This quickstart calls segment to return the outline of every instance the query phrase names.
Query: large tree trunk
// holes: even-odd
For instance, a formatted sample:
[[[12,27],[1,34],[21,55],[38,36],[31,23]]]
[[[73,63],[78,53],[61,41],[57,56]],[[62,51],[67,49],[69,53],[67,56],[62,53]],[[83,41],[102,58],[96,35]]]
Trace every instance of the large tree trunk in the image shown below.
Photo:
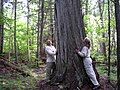
[[[64,81],[62,82],[68,90],[77,90],[78,80],[82,82],[84,81],[85,75],[85,70],[84,70],[82,58],[79,58],[75,52],[76,47],[77,48],[81,48],[82,44],[82,40],[85,36],[84,26],[82,17],[81,2],[80,0],[56,0],[56,18],[57,40],[57,48],[58,52],[57,61],[57,72],[58,80],[56,81]],[[61,77],[63,78],[60,78]]]
[[[3,53],[3,0],[0,0],[0,54]]]
[[[119,0],[115,0],[115,11],[116,23],[117,37],[117,74],[118,84],[117,82],[118,86],[118,90],[120,89],[120,5]]]

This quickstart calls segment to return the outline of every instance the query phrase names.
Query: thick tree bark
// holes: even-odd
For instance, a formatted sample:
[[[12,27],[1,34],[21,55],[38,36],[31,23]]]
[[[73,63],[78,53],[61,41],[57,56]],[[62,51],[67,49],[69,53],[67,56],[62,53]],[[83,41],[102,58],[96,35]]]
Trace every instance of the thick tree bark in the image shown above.
[[[114,4],[115,2],[115,11],[116,23],[117,37],[117,75],[118,83],[117,81],[118,87],[117,86],[118,90],[120,89],[120,5],[119,0],[115,0]]]
[[[4,27],[3,22],[3,0],[0,0],[0,54],[3,53],[3,35],[4,37],[3,30],[3,25]]]
[[[56,20],[57,38],[57,48],[58,52],[57,61],[57,72],[58,80],[56,81],[63,81],[64,84],[67,89],[72,90],[77,90],[78,81],[79,81],[83,82],[85,77],[85,72],[84,70],[82,58],[78,57],[76,53],[75,54],[75,49],[77,48],[81,48],[82,46],[82,40],[85,36],[84,26],[82,17],[81,2],[80,0],[56,0]],[[77,77],[78,75],[78,79]]]

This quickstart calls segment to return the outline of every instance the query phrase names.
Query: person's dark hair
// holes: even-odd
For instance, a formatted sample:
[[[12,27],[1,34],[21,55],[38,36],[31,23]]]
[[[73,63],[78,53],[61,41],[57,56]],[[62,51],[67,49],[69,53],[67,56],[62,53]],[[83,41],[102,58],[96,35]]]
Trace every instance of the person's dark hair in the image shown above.
[[[89,49],[91,45],[91,42],[89,38],[87,37],[83,40],[85,47],[86,45]]]

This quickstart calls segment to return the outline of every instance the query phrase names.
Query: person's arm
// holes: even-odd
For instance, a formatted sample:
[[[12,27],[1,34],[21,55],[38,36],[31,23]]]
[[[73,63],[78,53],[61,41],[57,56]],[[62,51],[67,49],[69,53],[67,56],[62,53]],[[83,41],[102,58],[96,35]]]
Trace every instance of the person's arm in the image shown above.
[[[52,55],[56,55],[56,51],[54,49],[53,51],[49,48],[47,46],[45,50],[47,54]]]
[[[82,57],[85,57],[85,54],[79,51],[78,54],[79,55]]]
[[[83,47],[82,51],[76,50],[76,51],[78,54],[79,55],[82,57],[86,57],[88,53],[88,48],[87,47]]]

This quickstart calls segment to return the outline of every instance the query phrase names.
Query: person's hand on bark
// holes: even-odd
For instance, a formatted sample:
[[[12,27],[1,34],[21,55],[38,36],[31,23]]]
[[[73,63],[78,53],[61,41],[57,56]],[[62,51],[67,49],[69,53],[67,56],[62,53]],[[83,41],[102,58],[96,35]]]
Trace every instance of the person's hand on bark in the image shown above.
[[[75,49],[75,51],[78,55],[79,50],[77,49]]]

